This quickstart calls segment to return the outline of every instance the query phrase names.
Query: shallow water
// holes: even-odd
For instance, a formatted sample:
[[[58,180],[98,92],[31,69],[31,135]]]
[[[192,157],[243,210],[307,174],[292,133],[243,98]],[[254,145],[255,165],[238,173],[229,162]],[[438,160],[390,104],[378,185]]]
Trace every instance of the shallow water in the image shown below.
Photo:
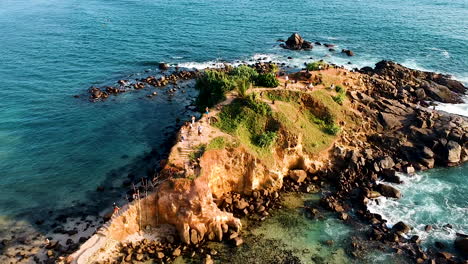
[[[98,185],[120,185],[120,181],[128,175],[128,167],[140,166],[143,170],[156,166],[141,159],[142,155],[154,149],[161,151],[160,144],[173,132],[176,118],[185,116],[181,112],[194,96],[194,91],[176,97],[170,102],[166,95],[151,99],[144,98],[149,91],[121,95],[103,103],[90,104],[84,99],[74,99],[71,95],[84,93],[88,86],[110,84],[121,78],[137,78],[148,75],[145,70],[156,68],[157,62],[164,61],[188,67],[203,67],[225,60],[232,61],[263,57],[299,66],[311,58],[324,59],[351,67],[371,65],[382,59],[392,59],[411,67],[449,73],[461,80],[467,80],[468,28],[468,2],[464,0],[380,1],[255,1],[251,0],[229,1],[154,0],[132,1],[112,1],[0,0],[0,78],[2,84],[0,99],[0,215],[30,219],[39,212],[71,207],[78,203],[93,204],[98,200],[95,190]],[[336,43],[337,49],[346,48],[353,50],[357,56],[348,58],[337,52],[333,53],[319,46],[308,52],[287,51],[278,47],[277,38],[287,38],[292,31],[299,31],[307,40]],[[455,169],[435,171],[443,176]]]

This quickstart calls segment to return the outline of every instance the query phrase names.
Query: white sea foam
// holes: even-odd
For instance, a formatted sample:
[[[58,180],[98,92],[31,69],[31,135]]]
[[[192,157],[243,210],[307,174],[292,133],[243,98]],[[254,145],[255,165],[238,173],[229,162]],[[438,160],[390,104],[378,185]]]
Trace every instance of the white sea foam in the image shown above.
[[[451,57],[449,52],[447,50],[439,48],[430,48],[430,50],[436,51],[440,53],[440,54],[446,58],[450,58]]]
[[[441,103],[436,106],[436,109],[450,113],[466,116],[468,117],[468,96],[465,96],[464,99],[464,103],[459,104],[455,104]]]
[[[435,241],[454,241],[457,232],[466,232],[468,221],[464,218],[468,213],[468,208],[459,204],[455,204],[446,195],[455,193],[457,186],[449,181],[442,180],[426,173],[422,173],[411,176],[400,174],[399,175],[405,184],[400,184],[384,183],[399,189],[402,193],[402,197],[400,200],[381,197],[371,200],[368,204],[368,208],[370,212],[379,214],[387,221],[387,225],[391,227],[398,222],[403,221],[414,228],[409,235],[418,235],[426,246],[431,244]],[[425,232],[425,226],[429,224],[434,226],[433,230],[429,232]],[[448,223],[452,224],[453,228],[443,227]]]

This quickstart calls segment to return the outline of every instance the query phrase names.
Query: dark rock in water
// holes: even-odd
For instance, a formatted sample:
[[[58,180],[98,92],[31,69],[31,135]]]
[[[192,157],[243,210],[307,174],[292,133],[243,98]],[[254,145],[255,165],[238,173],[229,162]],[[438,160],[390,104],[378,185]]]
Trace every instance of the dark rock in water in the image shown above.
[[[354,56],[355,55],[353,51],[346,49],[342,49],[342,51],[341,52],[346,54],[348,56]]]
[[[426,225],[425,227],[425,231],[428,232],[432,230],[432,226],[430,225]]]
[[[392,228],[392,230],[394,230],[396,232],[408,233],[411,229],[412,228],[408,225],[400,221],[401,222],[396,223]]]
[[[468,256],[468,237],[464,237],[458,236],[460,237],[457,237],[454,243],[455,250],[456,248],[462,255],[467,256]]]
[[[164,70],[164,71],[169,69],[169,65],[166,63],[159,63],[158,67],[160,70]]]
[[[287,49],[296,50],[303,50],[301,49],[308,50],[313,48],[313,47],[312,43],[303,39],[298,33],[294,33],[289,37],[285,43],[286,44],[281,44],[282,47]]]
[[[396,175],[396,171],[392,169],[383,169],[382,171],[382,175],[385,180],[392,183],[401,183],[400,177]]]
[[[331,52],[335,52],[336,50],[332,48],[329,48],[330,53]]]
[[[440,249],[444,249],[445,247],[445,246],[442,242],[436,241],[434,244],[436,248]]]
[[[332,48],[336,46],[333,44],[325,43],[324,46],[328,48]]]
[[[97,192],[102,192],[106,189],[102,186],[98,186],[96,189]]]
[[[376,186],[377,191],[386,197],[394,198],[398,199],[401,198],[401,194],[400,191],[393,187],[388,185],[380,184]]]
[[[315,45],[321,46],[319,45],[322,45],[322,43],[317,41],[316,40]]]

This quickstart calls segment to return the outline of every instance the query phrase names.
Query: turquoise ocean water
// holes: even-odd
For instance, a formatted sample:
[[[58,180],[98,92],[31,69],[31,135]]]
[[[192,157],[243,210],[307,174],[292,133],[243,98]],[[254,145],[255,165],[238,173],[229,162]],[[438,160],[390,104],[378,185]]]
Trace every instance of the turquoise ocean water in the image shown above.
[[[0,8],[0,216],[31,219],[38,211],[67,208],[78,203],[96,202],[96,187],[102,185],[109,187],[114,180],[126,178],[129,167],[144,164],[142,154],[160,150],[160,144],[173,133],[176,119],[187,117],[182,112],[195,96],[194,91],[172,97],[163,94],[155,99],[147,99],[144,92],[129,93],[101,103],[90,103],[83,99],[76,99],[71,95],[84,93],[89,86],[110,84],[121,78],[135,78],[149,75],[157,66],[156,62],[163,61],[187,67],[204,67],[219,62],[265,58],[298,66],[312,58],[321,59],[354,67],[370,66],[382,59],[391,59],[410,67],[453,74],[460,81],[468,82],[468,1],[462,0],[321,1],[268,1],[238,0],[201,1],[123,0],[106,1],[92,0],[69,1],[45,0],[1,0]],[[466,216],[466,183],[467,167],[436,170],[409,184],[430,186],[443,180],[451,199],[433,199],[434,207],[448,203]],[[277,39],[286,38],[294,31],[300,32],[306,39],[337,44],[339,48],[354,50],[357,56],[349,58],[320,47],[307,52],[286,51],[278,47]],[[425,195],[438,195],[424,188],[404,192],[404,201],[414,201]],[[448,110],[467,115],[467,105],[444,107]],[[466,231],[467,219],[460,216],[453,225]],[[432,217],[448,217],[446,210],[432,210]],[[405,210],[394,205],[383,210]],[[416,216],[409,221],[425,222]]]

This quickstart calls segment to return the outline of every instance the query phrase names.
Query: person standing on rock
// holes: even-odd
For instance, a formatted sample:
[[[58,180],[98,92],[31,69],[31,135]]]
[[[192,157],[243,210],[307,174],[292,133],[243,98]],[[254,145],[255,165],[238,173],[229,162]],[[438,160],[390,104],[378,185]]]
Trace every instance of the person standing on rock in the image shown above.
[[[196,119],[195,116],[192,116],[191,119],[191,123],[193,127],[194,124]]]
[[[203,125],[202,127],[201,123],[198,127],[198,135],[201,136],[202,136]]]
[[[287,74],[285,77],[285,89],[287,89],[287,86],[289,81],[289,77]]]
[[[113,206],[114,210],[113,208],[113,213],[114,215],[117,214],[120,208],[117,206],[115,202],[114,201]]]

